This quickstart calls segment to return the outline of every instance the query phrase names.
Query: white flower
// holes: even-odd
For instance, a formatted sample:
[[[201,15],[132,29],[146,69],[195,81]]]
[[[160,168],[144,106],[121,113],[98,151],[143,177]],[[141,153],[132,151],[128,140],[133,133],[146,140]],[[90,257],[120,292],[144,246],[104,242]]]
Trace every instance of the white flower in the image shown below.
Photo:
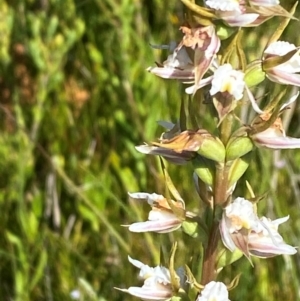
[[[272,81],[282,84],[300,86],[300,74],[296,74],[300,71],[300,49],[293,44],[283,41],[277,41],[270,44],[264,52],[263,67],[269,59],[276,57],[281,57],[293,51],[292,56],[286,61],[280,64],[270,68],[265,69],[266,74],[268,78]]]
[[[187,94],[192,94],[196,90],[201,88],[211,83],[210,93],[212,96],[219,92],[224,94],[233,96],[237,101],[243,97],[243,92],[245,88],[244,75],[243,71],[234,70],[230,64],[223,64],[225,65],[218,66],[215,71],[213,75],[200,80],[197,85],[189,87],[185,90]]]
[[[288,220],[288,217],[283,218],[272,221],[264,217],[260,219],[257,217],[254,205],[249,201],[242,198],[238,198],[225,208],[220,224],[220,231],[222,240],[225,246],[232,252],[239,248],[249,259],[250,255],[266,258],[282,254],[292,255],[296,253],[296,249],[293,247],[285,243],[283,239],[278,232],[278,225]]]
[[[181,227],[182,222],[172,211],[166,199],[162,195],[139,192],[140,193],[129,193],[129,196],[134,199],[146,201],[153,209],[149,212],[148,221],[134,223],[129,226],[129,230],[133,232],[150,232],[165,233],[170,232],[176,230]],[[184,210],[184,204],[170,200],[174,206],[180,209]]]
[[[172,289],[169,270],[167,268],[160,266],[154,267],[150,267],[137,260],[131,259],[133,258],[128,257],[128,260],[135,266],[140,269],[139,277],[145,280],[142,287],[130,287],[126,289],[115,288],[119,290],[140,298],[146,301],[153,301],[151,300],[162,301],[167,300],[172,297]]]
[[[171,79],[178,79],[185,83],[196,83],[193,87],[197,86],[212,63],[214,58],[220,47],[220,40],[215,31],[214,26],[210,26],[195,28],[182,27],[180,28],[183,32],[184,36],[182,40],[168,57],[166,61],[162,65],[155,67],[151,67],[146,70],[162,78]],[[187,51],[188,47],[191,51],[193,60],[191,60]],[[194,93],[196,89],[191,92]]]
[[[208,283],[201,292],[201,293],[196,300],[197,301],[230,301],[228,298],[228,291],[226,286],[222,282],[218,282],[212,281]]]
[[[222,240],[224,244],[229,250],[233,252],[237,248],[239,248],[247,254],[247,245],[238,245],[237,238],[247,236],[249,231],[252,229],[257,229],[259,220],[254,210],[253,204],[247,200],[240,197],[236,199],[224,209],[223,215],[220,224],[220,231]],[[245,236],[244,233],[240,234],[240,230],[242,233],[245,228],[246,232]],[[240,240],[243,241],[244,239]]]
[[[223,93],[227,93],[231,95],[237,100],[241,99],[243,97],[243,93],[245,86],[244,77],[244,73],[240,71],[234,70],[230,64],[225,64],[221,66],[215,71],[212,81],[212,86],[210,90],[210,95],[214,95],[219,92]]]

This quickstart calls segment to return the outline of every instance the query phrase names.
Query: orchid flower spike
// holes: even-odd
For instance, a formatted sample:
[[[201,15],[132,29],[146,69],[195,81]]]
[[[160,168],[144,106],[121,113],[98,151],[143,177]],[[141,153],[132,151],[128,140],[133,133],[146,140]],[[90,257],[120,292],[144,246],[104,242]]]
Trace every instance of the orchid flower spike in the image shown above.
[[[170,273],[168,269],[162,266],[150,267],[137,260],[131,259],[133,258],[128,257],[128,260],[135,266],[140,269],[139,277],[145,280],[142,287],[130,287],[126,289],[115,288],[121,291],[140,298],[145,301],[153,301],[151,300],[162,301],[169,300],[173,295],[170,276]]]
[[[133,232],[150,232],[165,233],[174,231],[180,228],[183,220],[177,216],[172,210],[166,198],[153,192],[152,194],[141,192],[136,193],[129,193],[129,196],[134,199],[139,200],[146,201],[152,208],[150,212],[149,211],[148,221],[143,222],[139,222],[129,225],[129,230]],[[184,202],[177,202],[170,200],[173,205],[184,214]]]

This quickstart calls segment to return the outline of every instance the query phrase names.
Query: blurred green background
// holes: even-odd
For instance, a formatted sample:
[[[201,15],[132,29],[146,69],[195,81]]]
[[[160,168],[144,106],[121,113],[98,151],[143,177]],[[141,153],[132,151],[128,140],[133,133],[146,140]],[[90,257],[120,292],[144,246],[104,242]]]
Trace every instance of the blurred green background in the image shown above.
[[[152,266],[159,264],[159,251],[162,243],[164,251],[168,252],[174,237],[180,242],[176,265],[182,265],[199,246],[179,231],[168,236],[153,234],[142,235],[131,233],[119,225],[147,218],[148,206],[138,206],[128,200],[127,192],[142,191],[164,194],[165,187],[158,159],[137,153],[133,146],[157,139],[163,130],[156,124],[158,120],[177,121],[182,98],[186,101],[180,83],[161,80],[146,72],[146,68],[164,60],[169,53],[164,50],[152,50],[148,43],[160,44],[182,39],[178,27],[183,24],[185,11],[180,1],[143,0],[0,0],[0,232],[0,300],[72,300],[70,292],[80,291],[80,300],[136,300],[135,298],[117,291],[112,287],[128,287],[140,284],[137,278],[138,270],[130,265],[127,259],[128,255]],[[300,151],[271,152],[259,149],[254,155],[253,163],[234,196],[243,196],[247,178],[257,194],[269,191],[268,198],[261,204],[260,211],[272,218],[290,215],[290,222],[281,227],[281,233],[289,244],[298,246],[300,234]],[[237,273],[242,272],[240,286],[231,292],[231,300],[300,300],[300,260],[297,256],[254,261],[254,268],[243,258],[220,275],[227,284]],[[197,212],[201,206],[192,183],[192,166],[176,167],[170,166],[169,171],[174,183],[186,202],[189,210]],[[257,29],[245,31],[245,44],[252,59],[264,47],[267,36],[278,26],[279,18]],[[300,137],[300,118],[299,105],[295,105],[284,118],[288,134]],[[299,23],[293,21],[283,35],[286,40],[299,45]],[[209,127],[209,121],[204,111],[198,110],[199,120]],[[274,85],[266,81],[257,91],[272,91]],[[289,9],[294,2],[285,0],[284,7]],[[195,108],[202,107],[195,101]]]

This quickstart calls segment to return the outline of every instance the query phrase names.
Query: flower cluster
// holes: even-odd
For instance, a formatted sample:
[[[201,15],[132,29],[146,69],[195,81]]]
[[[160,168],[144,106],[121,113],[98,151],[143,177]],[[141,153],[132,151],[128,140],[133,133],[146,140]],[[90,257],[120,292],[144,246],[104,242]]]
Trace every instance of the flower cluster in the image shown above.
[[[129,193],[129,196],[134,199],[139,200],[147,201],[152,208],[149,214],[148,221],[135,223],[129,226],[129,230],[133,232],[151,232],[164,233],[176,230],[181,226],[182,221],[172,210],[169,203],[180,210],[184,211],[184,203],[180,202],[176,202],[172,200],[167,201],[167,199],[162,196],[155,193],[151,194],[141,192],[143,193]]]
[[[167,300],[172,297],[172,289],[169,270],[167,268],[160,266],[154,267],[150,267],[137,260],[131,259],[133,258],[128,257],[128,260],[135,266],[140,269],[139,277],[143,279],[144,283],[142,287],[130,287],[127,289],[122,289],[116,288],[119,290],[140,298],[146,301],[156,300],[160,301]]]

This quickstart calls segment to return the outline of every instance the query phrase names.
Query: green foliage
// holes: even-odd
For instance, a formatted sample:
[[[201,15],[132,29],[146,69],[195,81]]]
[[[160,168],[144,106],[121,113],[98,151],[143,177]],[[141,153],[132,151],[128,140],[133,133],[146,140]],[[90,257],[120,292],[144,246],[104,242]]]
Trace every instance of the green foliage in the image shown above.
[[[157,126],[156,120],[169,120],[175,122],[180,109],[180,83],[158,80],[144,70],[155,61],[161,62],[168,52],[150,49],[149,43],[167,43],[178,38],[178,27],[183,23],[184,10],[179,1],[64,0],[34,1],[30,0],[0,1],[0,117],[0,232],[0,276],[0,300],[71,300],[70,293],[77,288],[81,293],[81,300],[133,300],[130,296],[121,294],[112,287],[129,287],[138,273],[128,265],[127,254],[152,266],[158,264],[161,236],[144,234],[141,239],[120,226],[145,218],[148,210],[128,201],[127,191],[144,191],[164,193],[163,176],[157,160],[137,153],[133,146],[156,139],[163,130]],[[300,155],[288,151],[272,154],[264,150],[256,152],[246,176],[255,190],[262,194],[272,186],[263,211],[280,216],[291,214],[290,228],[282,229],[283,235],[291,245],[298,245],[300,230],[299,192]],[[224,275],[243,271],[241,287],[248,287],[247,300],[277,299],[299,300],[299,256],[289,258],[277,258],[267,262],[260,262],[251,267],[248,261],[232,267],[232,271],[224,270]],[[194,189],[188,176],[190,167],[178,172],[171,165],[168,169],[174,183],[187,204],[188,210],[199,210],[199,200],[193,199]],[[299,109],[294,107],[287,122],[292,134],[299,135]],[[199,125],[212,123],[201,111],[202,102],[196,98],[192,108],[199,111]],[[184,234],[176,233],[179,242],[178,249],[185,256],[183,240],[188,248],[196,248]],[[249,48],[253,38],[264,40],[269,31],[267,22],[263,32],[258,29],[255,36],[249,36]],[[232,290],[234,300],[246,300],[245,291]],[[208,162],[202,169],[210,181],[211,171]],[[297,43],[295,32],[289,32],[289,41]],[[279,159],[286,161],[283,167],[278,166]],[[268,278],[272,283],[272,289],[266,286]],[[237,196],[247,191],[239,188]],[[273,87],[266,85],[265,92]]]

